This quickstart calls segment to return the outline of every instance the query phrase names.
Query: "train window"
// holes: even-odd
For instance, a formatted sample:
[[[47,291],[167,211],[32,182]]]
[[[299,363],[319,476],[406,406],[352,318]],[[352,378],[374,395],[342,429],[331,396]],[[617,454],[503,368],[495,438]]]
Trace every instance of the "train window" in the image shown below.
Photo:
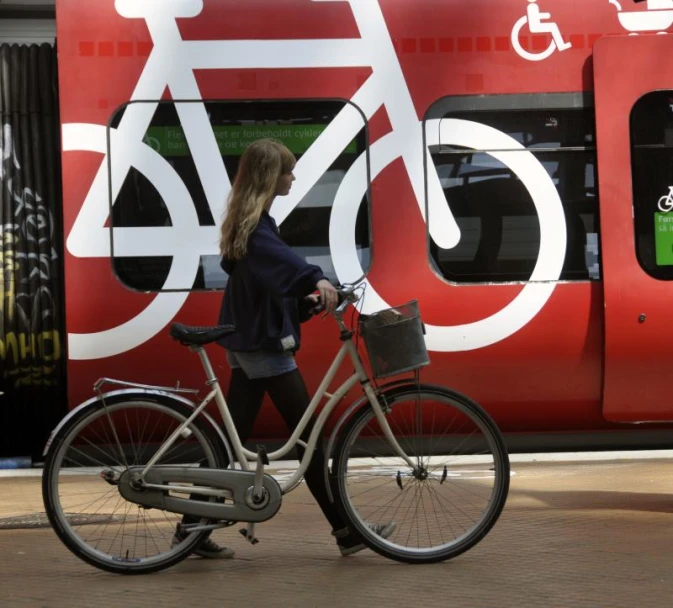
[[[293,186],[296,202],[291,195],[277,201],[289,206],[289,212],[278,221],[282,238],[308,261],[320,265],[328,278],[336,280],[329,249],[329,222],[335,195],[347,171],[361,153],[367,150],[367,125],[364,117],[350,102],[329,100],[311,101],[192,101],[132,102],[120,108],[111,118],[108,143],[111,150],[111,185],[122,184],[111,206],[110,220],[113,270],[126,286],[139,291],[175,291],[220,289],[226,286],[227,276],[219,265],[219,229],[230,184],[234,179],[242,152],[254,140],[269,136],[282,141],[295,155],[299,162],[335,118],[346,109],[360,122],[353,125],[354,136],[339,149],[326,146],[330,156],[326,158],[324,150],[315,148],[303,182],[300,178]],[[128,171],[128,154],[122,147],[133,145],[118,138],[125,121],[147,120],[146,113],[151,113],[151,120],[144,136],[145,153],[134,157],[133,166]],[[369,204],[361,204],[356,226],[356,242],[363,269],[368,268],[370,256]],[[199,127],[204,107],[209,121],[206,134]],[[368,188],[363,200],[369,200]],[[128,147],[135,154],[137,148]]]
[[[425,135],[434,165],[427,165],[437,173],[448,205],[461,231],[461,240],[453,249],[443,249],[428,235],[429,255],[434,267],[449,281],[461,283],[530,281],[540,253],[540,226],[536,206],[554,204],[551,200],[534,200],[524,182],[539,181],[539,177],[525,176],[517,155],[530,155],[549,177],[563,208],[567,236],[565,256],[560,277],[536,274],[536,280],[591,280],[600,279],[595,138],[595,124],[591,100],[582,94],[535,94],[444,98],[434,103],[425,117]],[[461,146],[458,123],[451,119],[469,121],[470,143]]]
[[[673,91],[664,91],[649,92],[637,101],[631,111],[630,122],[632,175],[635,240],[637,257],[644,270],[657,279],[673,281]]]

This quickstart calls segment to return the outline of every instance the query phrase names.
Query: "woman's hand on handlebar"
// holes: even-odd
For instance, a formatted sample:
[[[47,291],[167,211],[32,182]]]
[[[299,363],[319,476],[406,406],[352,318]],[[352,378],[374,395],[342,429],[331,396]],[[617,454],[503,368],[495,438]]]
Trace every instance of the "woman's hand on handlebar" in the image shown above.
[[[324,307],[320,304],[320,300],[318,295],[314,294],[310,294],[303,299],[309,304],[310,308],[310,316],[316,315],[324,311]]]
[[[326,312],[331,314],[335,311],[338,304],[339,294],[336,288],[326,279],[322,279],[316,283],[316,287],[319,292],[319,302]]]

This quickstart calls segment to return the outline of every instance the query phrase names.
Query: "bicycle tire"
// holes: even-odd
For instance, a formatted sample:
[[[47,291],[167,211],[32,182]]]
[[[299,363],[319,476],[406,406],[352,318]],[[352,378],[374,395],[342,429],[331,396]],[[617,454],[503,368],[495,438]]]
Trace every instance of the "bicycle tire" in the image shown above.
[[[469,324],[441,325],[425,324],[428,347],[435,351],[450,352],[486,347],[512,335],[540,312],[554,291],[561,275],[567,245],[565,226],[563,207],[553,182],[539,160],[508,135],[484,124],[467,120],[450,118],[429,120],[419,123],[425,134],[426,154],[443,140],[448,145],[459,145],[467,148],[482,149],[485,141],[490,141],[494,149],[490,154],[516,174],[530,194],[540,223],[540,242],[545,243],[546,255],[538,258],[530,279],[510,302],[492,315]],[[342,283],[356,283],[364,279],[367,289],[363,313],[369,313],[392,306],[390,300],[383,297],[366,277],[355,240],[357,215],[366,190],[368,179],[372,182],[392,163],[405,156],[395,132],[390,132],[371,144],[369,155],[371,168],[367,165],[365,153],[360,154],[348,170],[338,188],[332,208],[329,226],[329,244],[331,252],[338,252],[332,260],[338,280]],[[506,158],[499,157],[498,148],[520,150]],[[445,138],[443,131],[450,129],[454,136]],[[432,222],[428,229],[432,238]]]
[[[658,208],[662,213],[666,213],[670,212],[673,207],[673,199],[668,195],[664,195],[658,199]]]
[[[383,456],[386,460],[374,458],[371,469],[359,469],[361,456],[356,456],[357,452],[366,454],[374,449],[363,446],[368,440],[370,444],[376,441],[375,434],[361,440],[360,433],[372,423],[376,426],[375,412],[368,403],[353,415],[342,432],[335,450],[332,480],[336,501],[344,518],[370,549],[388,558],[405,563],[434,563],[456,557],[471,548],[484,538],[500,517],[508,495],[510,472],[509,460],[503,437],[494,422],[481,406],[466,396],[445,387],[410,384],[385,391],[379,398],[386,407],[386,419],[390,422],[397,407],[418,397],[426,397],[432,402],[449,405],[461,413],[463,432],[441,437],[430,434],[430,440],[424,435],[425,444],[431,443],[423,456],[423,442],[414,440],[414,445],[421,446],[421,455],[410,453],[413,448],[410,437],[395,433],[395,437],[408,455],[419,464],[423,464],[429,475],[424,479],[415,478],[407,472],[403,477],[399,467],[403,460],[391,463],[395,456]],[[349,488],[358,484],[359,496],[369,492],[367,508],[371,514],[388,506],[392,509],[397,496],[413,491],[415,497],[419,495],[424,505],[423,494],[426,489],[429,502],[435,506],[444,504],[449,491],[458,494],[460,482],[468,490],[478,489],[481,482],[489,479],[491,465],[487,459],[480,472],[475,470],[477,465],[471,463],[483,457],[470,452],[462,437],[467,431],[464,424],[467,420],[483,433],[485,442],[493,456],[493,487],[477,520],[454,541],[444,542],[443,532],[439,532],[442,542],[439,546],[417,547],[404,547],[396,539],[408,530],[410,539],[414,524],[404,523],[390,537],[384,538],[371,527],[367,513],[359,511],[354,498],[349,495]],[[432,448],[433,440],[438,450],[444,442],[447,446],[452,440],[466,453],[463,465],[458,462],[460,454],[454,454],[450,465],[448,456],[443,471],[444,480],[439,481],[438,465],[430,463],[437,457]],[[459,515],[467,516],[466,512],[469,506],[459,505],[455,508]],[[388,520],[377,514],[381,527],[395,521],[395,517]],[[439,487],[449,478],[444,496],[440,496]],[[477,491],[465,492],[469,500],[476,501]],[[400,498],[395,513],[399,513],[406,498]],[[349,468],[354,472],[355,481],[349,485]],[[385,491],[389,492],[376,504],[376,495]],[[377,468],[382,472],[378,474],[384,482],[370,481],[375,479]],[[435,510],[434,522],[440,525],[440,519]],[[427,536],[431,536],[430,526],[426,520]],[[465,475],[465,464],[471,468]],[[390,451],[390,444],[385,441],[386,448]],[[419,536],[420,524],[415,531]],[[348,466],[352,457],[353,467]]]
[[[189,291],[160,291],[144,309],[120,325],[91,333],[71,334],[69,342],[70,356],[76,358],[100,358],[114,356],[137,347],[160,333],[181,309],[189,295]],[[113,147],[118,136],[117,129],[90,123],[70,123],[63,126],[63,152],[89,152],[103,155],[104,157],[71,230],[68,243],[71,252],[82,257],[96,257],[97,253],[91,249],[91,244],[109,240],[113,228],[101,226],[94,228],[97,238],[91,240],[91,227],[80,218],[87,217],[87,207],[94,205],[99,196],[108,199],[108,182],[111,177],[107,175],[108,129]],[[166,206],[173,226],[198,226],[198,218],[187,187],[172,166],[150,146],[139,141],[139,155],[130,165],[153,186]],[[184,288],[181,277],[186,275],[197,277],[200,255],[175,255],[162,290],[172,290]],[[180,204],[172,203],[173,195],[182,197]],[[100,182],[99,174],[106,175],[107,179]],[[95,184],[99,190],[92,190]]]
[[[43,500],[48,518],[57,536],[74,555],[93,566],[109,572],[124,574],[144,574],[158,571],[174,565],[187,557],[209,535],[209,531],[195,532],[189,535],[174,549],[171,544],[166,554],[144,559],[128,558],[128,548],[126,558],[106,554],[82,538],[71,522],[79,519],[71,513],[66,516],[59,491],[59,475],[69,447],[81,432],[107,418],[112,426],[112,416],[123,412],[127,419],[131,408],[145,409],[151,412],[167,414],[178,425],[194,412],[189,406],[160,395],[148,395],[139,393],[118,395],[96,401],[77,414],[62,427],[55,436],[46,457],[42,481]],[[226,449],[216,431],[202,417],[196,417],[188,428],[202,446],[211,468],[224,468],[228,459]],[[105,451],[89,441],[96,457],[91,457],[92,462],[103,458]],[[141,446],[130,439],[131,452],[137,455],[143,453]],[[80,527],[87,525],[87,518],[92,514],[83,512],[79,515]],[[85,491],[78,494],[89,496],[94,484],[89,482]],[[82,454],[87,445],[81,442],[74,451]],[[82,472],[84,477],[93,477],[92,473],[83,465]],[[63,476],[77,474],[76,468],[74,473],[63,470]],[[122,522],[119,526],[126,525],[127,511]],[[116,489],[118,497],[118,505],[123,499]],[[99,518],[108,516],[97,512]],[[166,519],[166,511],[160,511]],[[161,534],[166,541],[166,532]],[[154,508],[145,511],[159,511]],[[104,524],[100,523],[94,532]],[[101,479],[97,479],[102,484],[106,483]],[[144,542],[147,549],[147,536]],[[139,526],[136,521],[136,533]]]

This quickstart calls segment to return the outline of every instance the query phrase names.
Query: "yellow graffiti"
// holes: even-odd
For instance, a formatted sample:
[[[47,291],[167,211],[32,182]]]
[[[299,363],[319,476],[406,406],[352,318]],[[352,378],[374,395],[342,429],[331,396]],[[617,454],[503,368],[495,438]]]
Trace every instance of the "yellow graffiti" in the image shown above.
[[[62,355],[61,341],[59,332],[55,330],[49,330],[38,333],[10,332],[0,339],[0,361],[4,362],[4,378],[14,380],[14,386],[40,385],[51,386],[56,384],[56,379],[49,378],[56,372],[54,364],[60,360]]]
[[[4,338],[0,337],[0,359],[4,360],[6,366],[17,367],[29,359],[38,359],[45,362],[57,361],[61,356],[61,346],[59,332],[55,330],[48,330],[37,334],[33,333],[29,334],[22,332],[18,335],[14,332],[7,333]]]
[[[14,251],[10,250],[0,251],[0,264],[2,267],[3,276],[1,277],[0,290],[4,304],[4,313],[7,315],[6,320],[11,323],[14,319],[15,285],[15,279],[14,279],[16,268]],[[5,247],[13,244],[9,240],[11,233],[5,232]]]
[[[50,386],[58,386],[59,382],[58,377],[54,376],[55,367],[34,366],[36,367],[24,367],[15,369],[10,371],[5,374],[5,381],[15,388],[21,387]]]

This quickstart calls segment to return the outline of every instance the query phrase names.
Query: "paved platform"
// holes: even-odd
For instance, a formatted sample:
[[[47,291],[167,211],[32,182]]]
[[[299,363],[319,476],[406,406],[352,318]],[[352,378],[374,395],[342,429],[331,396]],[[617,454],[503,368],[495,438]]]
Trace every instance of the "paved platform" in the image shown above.
[[[646,453],[583,455],[513,456],[511,490],[506,510],[490,534],[475,548],[452,561],[426,566],[410,566],[390,561],[367,550],[347,559],[339,556],[327,526],[304,484],[286,497],[278,517],[257,527],[261,542],[253,547],[232,529],[215,531],[215,539],[235,547],[238,556],[233,560],[209,561],[193,557],[162,573],[129,578],[100,572],[75,558],[48,527],[1,529],[10,517],[19,517],[28,525],[42,526],[39,471],[17,471],[0,476],[0,606],[75,607],[263,606],[340,607],[414,606],[431,607],[670,607],[673,595],[673,454],[667,452]]]

